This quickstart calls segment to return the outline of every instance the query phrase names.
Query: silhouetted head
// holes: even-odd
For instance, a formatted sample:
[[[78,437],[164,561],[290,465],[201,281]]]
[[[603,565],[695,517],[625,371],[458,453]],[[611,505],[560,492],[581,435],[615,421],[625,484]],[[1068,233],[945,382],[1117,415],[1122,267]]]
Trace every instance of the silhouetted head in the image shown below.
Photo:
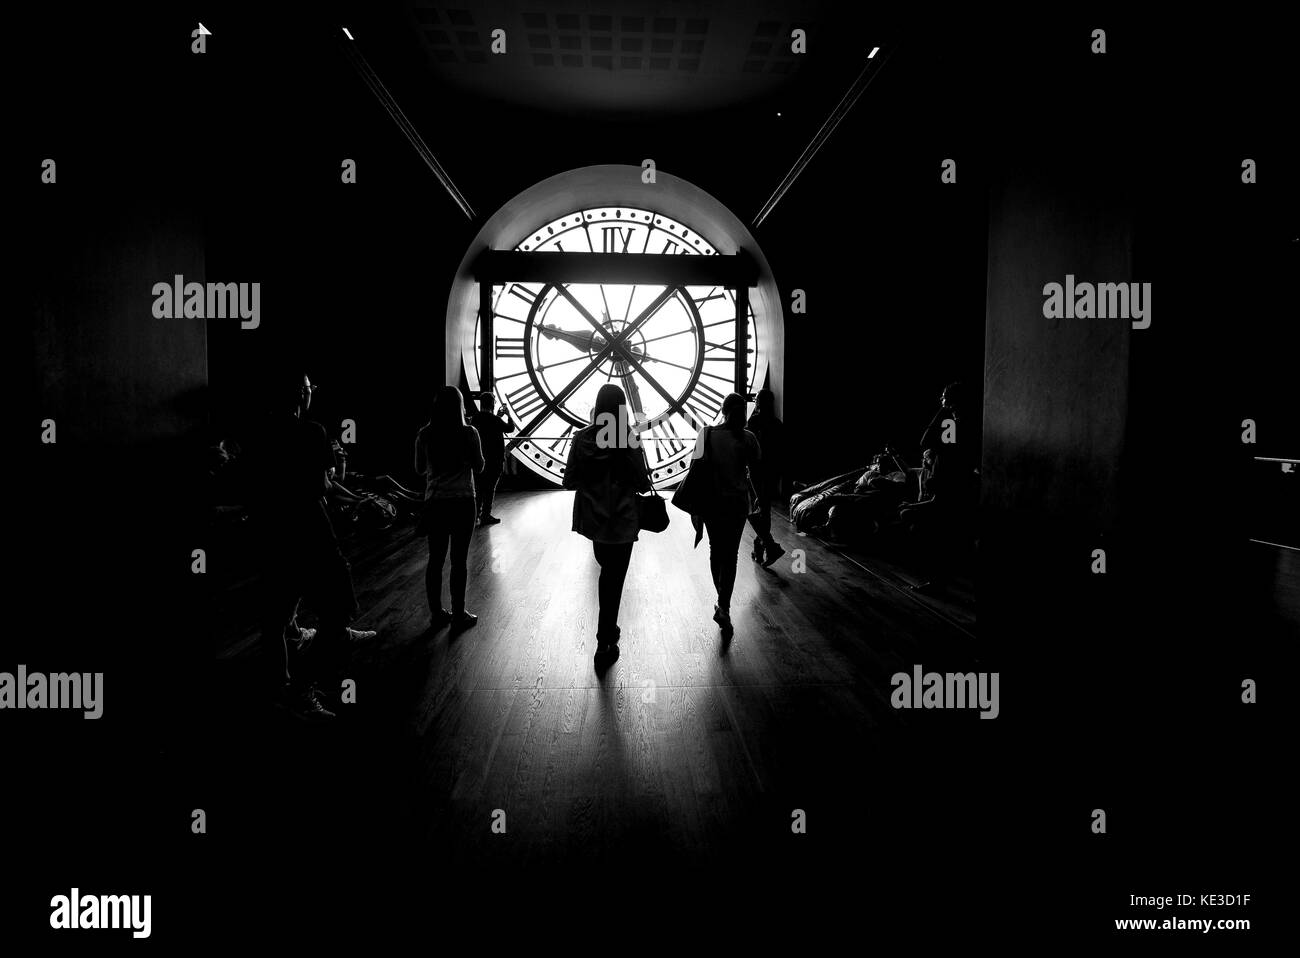
[[[760,390],[757,394],[756,400],[757,412],[766,417],[770,417],[775,415],[775,396],[772,390],[764,388]]]
[[[609,414],[618,419],[620,409],[626,407],[626,397],[622,388],[614,383],[608,383],[600,387],[595,400],[592,416],[593,424],[600,424],[604,415]]]
[[[299,417],[303,416],[310,407],[313,394],[317,388],[306,373],[299,369],[290,369],[276,377],[272,402],[277,414],[291,413]]]
[[[953,382],[944,388],[940,398],[940,404],[942,408],[957,410],[964,410],[965,404],[965,390],[963,384],[959,382]]]
[[[493,395],[489,393],[480,393],[477,398],[477,403],[481,412],[488,414],[492,414],[495,409],[495,401]]]
[[[745,425],[745,419],[746,403],[744,397],[737,393],[732,392],[724,400],[722,405],[723,427],[734,430],[743,430]]]
[[[439,431],[451,431],[465,426],[464,402],[459,389],[454,386],[443,386],[437,390],[431,411],[430,424]]]

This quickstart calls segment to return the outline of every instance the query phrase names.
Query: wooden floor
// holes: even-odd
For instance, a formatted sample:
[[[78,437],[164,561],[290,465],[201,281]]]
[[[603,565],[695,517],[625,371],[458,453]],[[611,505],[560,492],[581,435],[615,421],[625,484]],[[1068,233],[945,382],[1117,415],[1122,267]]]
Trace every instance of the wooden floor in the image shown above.
[[[988,733],[975,714],[948,715],[940,737],[923,734],[934,714],[897,711],[889,705],[890,676],[917,664],[938,671],[978,669],[981,657],[971,633],[814,539],[798,537],[782,518],[774,531],[789,553],[767,571],[748,559],[751,533],[746,533],[733,605],[734,639],[725,643],[713,621],[707,539],[693,550],[691,523],[675,509],[665,534],[643,534],[633,553],[621,613],[621,659],[601,675],[593,666],[597,569],[588,541],[569,531],[572,494],[556,491],[503,495],[495,510],[504,522],[475,532],[470,554],[469,608],[480,615],[478,626],[459,634],[430,630],[423,578],[428,546],[405,530],[353,559],[363,627],[379,630],[378,638],[353,648],[357,703],[331,728],[305,727],[249,708],[244,722],[215,724],[208,775],[249,829],[279,827],[256,794],[280,789],[290,797],[307,782],[325,783],[329,798],[309,827],[321,839],[343,826],[390,851],[440,862],[519,865],[649,854],[697,864],[756,854],[790,839],[793,810],[806,810],[823,851],[845,842],[869,843],[887,824],[853,816],[867,796],[901,813],[915,798],[903,770],[941,738],[946,749],[962,750],[962,731]],[[253,641],[249,615],[222,608],[224,696],[243,696],[235,676]],[[505,814],[506,837],[491,831],[497,810]],[[792,571],[799,549],[807,571]]]

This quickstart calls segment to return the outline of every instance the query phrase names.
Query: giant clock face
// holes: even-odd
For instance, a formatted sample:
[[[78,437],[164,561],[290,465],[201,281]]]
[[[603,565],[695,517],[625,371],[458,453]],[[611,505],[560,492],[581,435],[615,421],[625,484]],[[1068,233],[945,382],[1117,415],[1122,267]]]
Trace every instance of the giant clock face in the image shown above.
[[[554,284],[533,281],[493,287],[494,393],[521,430],[508,440],[512,455],[539,475],[560,483],[575,431],[590,423],[596,393],[605,383],[618,383],[627,395],[631,425],[641,439],[653,480],[660,486],[674,485],[686,471],[699,428],[719,421],[723,399],[734,387],[736,317],[734,292],[722,287],[674,287],[666,285]],[[524,251],[716,255],[716,250],[686,225],[649,210],[611,207],[579,210],[524,236],[515,248]],[[751,391],[762,366],[752,307],[748,316],[747,388]],[[466,367],[478,373],[479,349],[467,344],[462,354]]]

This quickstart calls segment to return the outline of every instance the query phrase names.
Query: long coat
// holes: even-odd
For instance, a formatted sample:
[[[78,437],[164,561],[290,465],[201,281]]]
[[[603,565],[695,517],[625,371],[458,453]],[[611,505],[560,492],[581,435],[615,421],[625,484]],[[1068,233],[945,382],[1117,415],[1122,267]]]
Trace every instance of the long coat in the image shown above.
[[[650,491],[651,483],[641,450],[598,447],[596,440],[599,428],[592,424],[577,432],[566,466],[563,487],[575,491],[572,530],[596,542],[611,544],[631,543],[637,540],[639,528],[636,493]]]

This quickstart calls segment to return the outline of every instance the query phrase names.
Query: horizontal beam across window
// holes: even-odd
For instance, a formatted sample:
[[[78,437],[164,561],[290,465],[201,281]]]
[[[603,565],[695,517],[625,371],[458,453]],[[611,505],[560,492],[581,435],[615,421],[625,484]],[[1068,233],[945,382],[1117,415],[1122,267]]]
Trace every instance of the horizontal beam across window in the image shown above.
[[[718,286],[722,287],[755,286],[758,278],[757,266],[751,257],[742,253],[734,255],[694,255],[551,252],[530,252],[507,250],[485,250],[474,261],[474,276],[477,281],[493,283],[520,282],[539,282],[589,284],[639,284],[667,286]]]

